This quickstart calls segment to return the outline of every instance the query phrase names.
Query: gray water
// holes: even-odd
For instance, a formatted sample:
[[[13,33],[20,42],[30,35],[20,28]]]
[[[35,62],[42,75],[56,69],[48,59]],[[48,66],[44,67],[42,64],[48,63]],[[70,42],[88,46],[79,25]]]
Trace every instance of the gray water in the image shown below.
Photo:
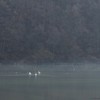
[[[52,65],[56,67],[50,67],[50,65],[45,65],[48,67],[40,67],[41,73],[41,75],[37,77],[31,76],[30,78],[25,71],[20,72],[20,74],[12,72],[9,74],[8,73],[6,74],[4,73],[0,75],[0,100],[95,100],[100,99],[100,72],[98,66],[97,69],[94,69],[95,66],[88,70],[90,67],[89,68],[85,68],[83,71],[82,67],[79,71],[79,67],[78,69],[76,65],[73,66],[76,66],[75,69],[72,68],[74,67],[66,68],[66,65]]]

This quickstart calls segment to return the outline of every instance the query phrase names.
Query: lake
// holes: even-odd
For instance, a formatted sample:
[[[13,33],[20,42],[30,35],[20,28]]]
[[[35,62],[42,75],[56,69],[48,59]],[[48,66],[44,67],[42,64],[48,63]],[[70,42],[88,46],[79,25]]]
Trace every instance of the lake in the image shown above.
[[[79,70],[79,68],[75,68],[78,66],[76,64],[74,69],[72,66],[72,64],[70,68],[66,67],[66,65],[53,65],[53,67],[49,67],[51,66],[46,64],[44,68],[43,66],[39,68],[41,72],[41,73],[39,76],[35,77],[34,75],[29,77],[26,70],[22,71],[16,73],[15,70],[13,73],[12,71],[6,74],[4,72],[0,74],[0,100],[99,100],[100,98],[100,71],[98,70],[96,70],[92,69],[96,66],[93,67],[89,70],[90,67],[84,70]],[[67,66],[69,66],[68,64]]]

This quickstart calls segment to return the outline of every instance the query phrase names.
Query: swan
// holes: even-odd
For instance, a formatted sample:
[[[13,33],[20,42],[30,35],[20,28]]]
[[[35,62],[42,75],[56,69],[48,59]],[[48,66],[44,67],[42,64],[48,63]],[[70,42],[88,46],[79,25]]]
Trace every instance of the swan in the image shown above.
[[[38,71],[38,75],[42,74],[40,73],[42,72]]]
[[[33,74],[30,72],[27,74],[30,76]]]
[[[34,75],[36,78],[38,74],[36,73]]]

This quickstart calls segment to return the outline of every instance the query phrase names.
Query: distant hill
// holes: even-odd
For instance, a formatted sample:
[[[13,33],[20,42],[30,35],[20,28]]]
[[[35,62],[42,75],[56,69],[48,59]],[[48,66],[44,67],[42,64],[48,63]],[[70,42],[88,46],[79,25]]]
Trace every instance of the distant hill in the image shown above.
[[[99,29],[100,23],[100,1],[98,0],[0,0],[0,62],[7,62],[11,61],[14,62],[18,61],[27,62],[50,62],[63,61],[67,62],[68,61],[72,61],[77,60],[75,61],[86,60],[96,60],[100,59],[100,27]]]

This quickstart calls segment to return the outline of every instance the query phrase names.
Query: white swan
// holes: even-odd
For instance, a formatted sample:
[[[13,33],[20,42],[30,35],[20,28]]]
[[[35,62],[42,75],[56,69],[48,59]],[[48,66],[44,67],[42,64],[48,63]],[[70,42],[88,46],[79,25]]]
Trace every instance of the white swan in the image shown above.
[[[42,74],[40,73],[42,72],[38,71],[38,75]]]
[[[36,73],[34,75],[36,78],[38,74]]]
[[[30,76],[33,74],[30,72],[27,74]]]

